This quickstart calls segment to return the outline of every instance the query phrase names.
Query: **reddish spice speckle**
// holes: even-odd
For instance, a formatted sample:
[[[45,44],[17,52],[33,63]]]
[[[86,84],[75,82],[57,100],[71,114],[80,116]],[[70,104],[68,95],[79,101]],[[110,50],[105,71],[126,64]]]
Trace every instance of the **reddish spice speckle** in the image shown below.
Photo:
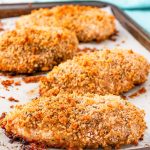
[[[14,99],[16,98],[10,97],[7,99],[12,102],[19,102],[19,100]]]

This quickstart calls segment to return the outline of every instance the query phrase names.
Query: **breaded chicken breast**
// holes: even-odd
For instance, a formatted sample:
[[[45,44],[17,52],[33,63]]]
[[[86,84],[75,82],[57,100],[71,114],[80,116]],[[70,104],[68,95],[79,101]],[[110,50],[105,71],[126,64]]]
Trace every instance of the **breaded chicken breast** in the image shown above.
[[[110,36],[114,34],[116,30],[115,29],[114,17],[106,12],[100,9],[100,8],[88,6],[70,5],[61,5],[63,6],[58,6],[54,7],[51,9],[42,9],[35,11],[34,11],[29,15],[24,16],[19,18],[16,24],[18,28],[26,26],[38,25],[51,26],[62,26],[70,30],[75,32],[80,42],[88,42],[94,40],[99,41],[107,39]]]
[[[38,71],[47,71],[52,69],[54,65],[56,65],[63,61],[67,59],[72,58],[77,49],[78,45],[78,41],[76,35],[72,32],[64,28],[56,27],[37,27],[33,26],[33,27],[18,29],[12,30],[14,31],[9,31],[0,36],[0,70],[3,71],[8,71],[18,73],[32,73]]]
[[[4,128],[7,133],[20,138],[26,141],[31,142],[40,143],[46,145],[50,147],[73,148],[79,149],[80,148],[97,148],[100,146],[104,148],[113,147],[118,147],[125,144],[137,144],[139,139],[143,137],[144,132],[146,125],[144,119],[144,111],[136,107],[130,103],[121,99],[119,96],[115,96],[111,95],[103,96],[88,94],[80,96],[73,94],[59,94],[61,95],[46,97],[41,97],[32,101],[25,105],[16,107],[12,112],[8,113],[5,117],[1,122],[1,127]]]
[[[142,56],[136,53],[131,50],[121,50],[116,49],[112,50],[105,50],[86,53],[82,54],[81,56],[77,56],[72,59],[65,62],[56,67],[54,67],[52,71],[48,73],[47,77],[42,79],[40,85],[40,94],[43,95],[56,94],[60,92],[71,93],[75,92],[79,94],[92,93],[103,95],[107,94],[111,94],[118,95],[124,92],[126,92],[133,88],[135,85],[143,83],[147,80],[148,75],[150,66],[146,59]]]

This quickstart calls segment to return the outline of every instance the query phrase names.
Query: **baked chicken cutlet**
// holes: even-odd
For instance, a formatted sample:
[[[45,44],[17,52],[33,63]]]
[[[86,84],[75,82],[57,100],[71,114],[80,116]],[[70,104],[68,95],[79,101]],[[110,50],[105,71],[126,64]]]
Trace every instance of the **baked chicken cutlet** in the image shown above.
[[[58,6],[54,7],[51,9],[42,9],[34,11],[29,15],[24,16],[20,17],[16,23],[17,28],[28,26],[36,25],[43,26],[61,26],[75,32],[80,42],[87,42],[95,40],[98,41],[104,40],[116,33],[115,25],[115,21],[114,17],[103,10],[100,9],[100,8],[88,6],[70,5],[61,5],[63,6]]]
[[[30,102],[22,106],[18,106],[12,112],[8,113],[5,117],[1,122],[1,127],[4,128],[7,133],[15,137],[18,137],[26,141],[31,142],[40,143],[46,145],[50,147],[71,148],[97,148],[100,146],[104,148],[118,147],[125,144],[137,144],[139,139],[143,137],[146,126],[144,119],[144,112],[138,108],[127,101],[122,100],[119,96],[108,95],[106,96],[101,96],[94,94],[88,94],[80,96],[73,94],[64,94],[55,96],[47,97],[41,97]]]
[[[118,95],[124,92],[126,92],[133,88],[135,85],[143,83],[147,80],[147,77],[149,72],[150,66],[147,60],[142,56],[136,53],[131,50],[120,50],[116,49],[112,50],[107,50],[102,50],[93,52],[85,53],[80,56],[77,56],[72,59],[60,64],[59,66],[54,67],[52,71],[48,73],[47,77],[43,78],[40,83],[40,95],[58,94],[60,92],[71,93],[75,92],[79,94],[92,93],[103,95],[107,94],[111,94]]]
[[[57,65],[64,60],[72,58],[78,46],[78,41],[76,35],[72,32],[64,28],[58,27],[41,27],[33,26],[33,27],[18,29],[14,29],[16,30],[9,31],[0,36],[0,69],[1,71],[5,71],[17,73],[33,73],[37,71],[47,71],[52,69],[54,65]]]

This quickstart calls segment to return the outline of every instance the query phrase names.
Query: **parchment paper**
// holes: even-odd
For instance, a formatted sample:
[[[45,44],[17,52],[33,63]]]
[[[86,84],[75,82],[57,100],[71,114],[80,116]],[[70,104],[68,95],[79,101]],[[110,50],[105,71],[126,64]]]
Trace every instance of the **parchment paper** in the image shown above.
[[[18,76],[12,80],[21,81],[21,86],[14,86],[8,87],[9,91],[8,91],[0,84],[0,96],[5,96],[6,98],[4,99],[0,97],[0,114],[3,112],[8,112],[11,110],[10,106],[13,105],[26,103],[30,101],[34,98],[38,96],[38,83],[29,83],[27,84],[22,81],[22,76]],[[103,42],[99,43],[93,43],[95,42],[90,43],[82,44],[79,45],[80,48],[88,47],[93,48],[98,48],[100,49],[105,48],[109,48],[111,49],[115,47],[119,47],[128,49],[132,49],[132,50],[141,54],[147,58],[149,61],[150,59],[150,53],[132,36],[129,32],[124,29],[120,23],[116,20],[116,27],[119,32],[118,36],[116,37],[116,41],[107,40]],[[129,97],[129,101],[134,104],[140,108],[145,110],[146,115],[145,119],[148,127],[144,135],[144,140],[140,141],[138,145],[136,146],[130,145],[122,147],[121,149],[135,149],[145,147],[150,147],[150,75],[148,79],[148,80],[145,84],[138,86],[132,90],[125,94],[128,96],[135,92],[142,87],[144,87],[147,91],[147,92],[136,97],[131,99]],[[20,148],[20,143],[15,142],[11,144],[1,129],[0,130],[0,150],[9,150],[7,149],[14,150],[19,150]],[[14,28],[14,23],[17,18],[9,18],[7,19],[3,19],[2,22],[4,23],[4,27],[6,30]],[[7,101],[9,100],[6,99],[10,97],[14,97],[14,98],[19,100],[19,103]],[[5,79],[8,79],[8,77],[2,76],[0,76],[0,83]],[[108,6],[107,8],[103,8],[110,13],[112,13],[110,8]]]

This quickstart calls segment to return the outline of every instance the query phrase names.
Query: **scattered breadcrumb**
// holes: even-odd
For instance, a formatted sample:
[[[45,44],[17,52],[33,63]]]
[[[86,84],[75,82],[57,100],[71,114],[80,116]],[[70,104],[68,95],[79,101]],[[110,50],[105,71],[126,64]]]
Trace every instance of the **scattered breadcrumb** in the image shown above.
[[[35,83],[40,81],[43,77],[44,76],[30,76],[26,77],[23,77],[23,81],[26,83]]]
[[[146,89],[147,88],[143,87],[142,88],[137,91],[139,92],[137,93],[142,94],[146,93]]]
[[[14,80],[4,80],[0,82],[2,83],[1,84],[6,88],[10,86],[12,86],[12,85],[14,82]]]
[[[4,96],[0,96],[0,98],[6,99],[5,98]]]
[[[18,102],[20,101],[12,97],[9,97],[8,100],[12,102]]]
[[[139,95],[138,92],[136,92],[132,94],[128,97],[130,98],[133,98],[138,96]]]
[[[17,81],[13,84],[16,86],[21,86],[21,82],[19,81]]]
[[[8,91],[8,87],[13,85],[16,86],[20,86],[21,84],[21,82],[20,81],[8,80],[5,80],[1,81],[1,83]]]
[[[119,47],[120,45],[121,44],[117,44],[115,45]]]
[[[143,87],[141,88],[137,91],[129,96],[131,98],[133,98],[140,95],[141,94],[147,93],[146,92],[146,91],[145,87]]]
[[[120,41],[123,43],[125,43],[125,40]]]
[[[11,105],[10,108],[14,108],[14,105]]]

